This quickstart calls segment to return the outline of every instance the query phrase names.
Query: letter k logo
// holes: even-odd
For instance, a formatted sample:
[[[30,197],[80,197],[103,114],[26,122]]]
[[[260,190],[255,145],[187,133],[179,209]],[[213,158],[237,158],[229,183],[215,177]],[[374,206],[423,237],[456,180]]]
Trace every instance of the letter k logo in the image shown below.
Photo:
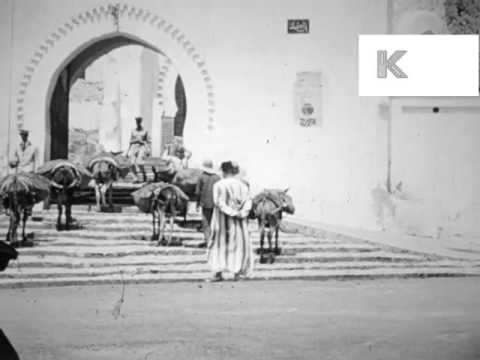
[[[405,50],[397,50],[387,59],[387,50],[377,50],[377,78],[382,79],[387,78],[387,69],[397,78],[408,78],[407,74],[396,64],[400,58],[404,56],[408,52]]]

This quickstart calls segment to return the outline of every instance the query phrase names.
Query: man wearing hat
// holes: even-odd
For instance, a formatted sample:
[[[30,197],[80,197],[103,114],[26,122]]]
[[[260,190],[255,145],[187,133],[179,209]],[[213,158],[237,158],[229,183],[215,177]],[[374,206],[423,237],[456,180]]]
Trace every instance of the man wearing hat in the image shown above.
[[[135,117],[136,124],[136,128],[132,130],[130,138],[130,144],[128,149],[127,154],[132,164],[132,172],[135,177],[135,182],[139,182],[138,175],[139,170],[143,177],[143,181],[147,181],[144,165],[144,161],[147,156],[149,156],[149,148],[151,141],[148,132],[143,128],[142,123],[143,119],[140,117]]]
[[[35,172],[36,150],[28,139],[29,135],[29,131],[22,129],[19,133],[21,138],[21,142],[15,150],[14,154],[14,158],[11,162],[11,167],[16,169],[16,171],[23,172]]]
[[[201,245],[206,247],[211,231],[210,224],[213,212],[214,205],[213,194],[213,187],[216,182],[220,180],[220,176],[215,173],[213,169],[213,162],[210,160],[205,160],[203,163],[203,172],[199,179],[196,189],[197,201],[197,209],[201,207],[202,211],[202,227],[204,235],[204,244]]]
[[[184,147],[183,141],[183,137],[179,136],[175,136],[173,142],[167,145],[163,157],[166,159],[172,159],[172,156],[176,160],[175,163],[179,162],[182,168],[188,168],[188,161],[192,155],[192,153]]]

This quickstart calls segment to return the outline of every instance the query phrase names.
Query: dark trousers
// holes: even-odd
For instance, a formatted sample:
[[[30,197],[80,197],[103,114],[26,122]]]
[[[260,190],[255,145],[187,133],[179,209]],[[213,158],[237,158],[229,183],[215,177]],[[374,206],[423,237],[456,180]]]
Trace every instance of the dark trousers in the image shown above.
[[[213,213],[213,208],[206,208],[202,207],[202,229],[204,234],[205,242],[208,242],[209,239],[211,234],[211,229],[210,225]]]

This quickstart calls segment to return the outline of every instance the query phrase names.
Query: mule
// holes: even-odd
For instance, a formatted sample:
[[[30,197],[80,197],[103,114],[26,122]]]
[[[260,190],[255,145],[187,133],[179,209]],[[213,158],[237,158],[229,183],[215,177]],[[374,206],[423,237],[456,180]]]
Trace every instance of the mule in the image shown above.
[[[65,229],[66,230],[70,230],[73,222],[74,222],[71,214],[71,210],[74,192],[80,183],[81,178],[77,170],[73,167],[65,164],[57,167],[53,169],[50,180],[50,185],[51,193],[56,197],[58,213],[56,226],[58,231]],[[62,226],[62,221],[61,221],[63,209],[65,207],[65,226]]]
[[[176,174],[177,170],[176,166],[171,160],[162,158],[155,158],[151,157],[153,158],[146,159],[145,164],[146,168],[148,165],[151,169],[153,174],[153,182],[155,183],[160,182],[171,183]]]
[[[9,226],[6,238],[6,241],[15,247],[20,245],[27,246],[33,246],[33,242],[29,241],[26,234],[26,224],[28,219],[32,213],[32,208],[34,203],[32,194],[24,192],[10,192],[7,197],[3,198],[3,206],[9,218]],[[22,221],[22,241],[18,241],[18,227]]]
[[[152,194],[152,207],[151,211],[152,215],[152,227],[153,229],[152,240],[157,240],[157,245],[166,245],[168,246],[172,244],[174,225],[174,221],[177,216],[186,216],[188,202],[188,198],[179,190],[178,190],[173,186],[166,186]],[[169,230],[165,238],[166,233],[165,229],[168,221],[169,226]]]
[[[109,159],[102,159],[96,161],[92,164],[90,169],[92,173],[95,185],[95,189],[96,207],[97,211],[102,211],[109,208],[112,212],[114,208],[113,199],[113,183],[118,179],[119,171],[114,162]]]
[[[257,219],[260,233],[260,247],[259,251],[260,257],[260,263],[266,263],[264,246],[265,238],[265,234],[267,234],[269,248],[268,255],[269,253],[268,263],[274,263],[274,255],[281,255],[281,250],[279,247],[279,231],[283,213],[284,212],[291,214],[295,213],[295,209],[292,198],[287,194],[288,189],[284,190],[265,190],[253,199],[253,205],[251,213],[251,217]],[[275,237],[275,246],[272,250],[272,241],[274,235]]]

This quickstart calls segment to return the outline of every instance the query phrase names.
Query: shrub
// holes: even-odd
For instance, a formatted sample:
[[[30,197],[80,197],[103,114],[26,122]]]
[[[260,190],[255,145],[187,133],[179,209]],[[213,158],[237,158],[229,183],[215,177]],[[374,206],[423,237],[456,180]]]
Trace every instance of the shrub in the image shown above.
[[[447,26],[450,33],[455,34],[480,34],[480,0],[445,0],[444,7],[445,5],[445,17]]]

